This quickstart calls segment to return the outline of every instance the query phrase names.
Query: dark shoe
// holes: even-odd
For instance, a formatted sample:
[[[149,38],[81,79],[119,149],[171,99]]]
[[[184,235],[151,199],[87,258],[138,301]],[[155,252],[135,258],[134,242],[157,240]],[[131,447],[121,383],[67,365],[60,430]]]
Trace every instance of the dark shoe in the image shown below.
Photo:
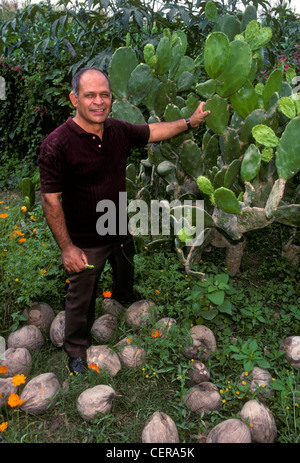
[[[85,372],[86,370],[86,364],[83,358],[81,357],[77,357],[79,358],[70,358],[69,361],[69,368],[72,373],[77,374],[81,374]]]

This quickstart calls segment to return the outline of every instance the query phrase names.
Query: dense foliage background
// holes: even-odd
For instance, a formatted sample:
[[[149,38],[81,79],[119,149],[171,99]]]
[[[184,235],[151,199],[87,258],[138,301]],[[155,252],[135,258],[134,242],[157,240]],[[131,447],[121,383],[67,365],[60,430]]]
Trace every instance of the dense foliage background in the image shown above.
[[[107,72],[112,53],[119,47],[129,44],[141,58],[144,45],[149,42],[157,45],[165,27],[173,31],[180,29],[184,31],[188,39],[187,55],[195,58],[201,53],[206,38],[213,25],[205,16],[205,1],[189,2],[141,1],[109,0],[98,0],[83,2],[59,0],[54,7],[50,2],[31,4],[25,7],[3,0],[1,4],[0,17],[0,57],[1,75],[6,81],[6,100],[1,100],[0,113],[0,146],[1,158],[0,189],[18,186],[22,177],[35,172],[40,143],[47,134],[66,119],[72,110],[68,97],[72,75],[82,66],[95,65]],[[260,9],[262,23],[273,27],[273,39],[266,48],[266,66],[273,66],[282,56],[286,60],[285,64],[299,65],[299,60],[295,63],[295,49],[299,35],[299,18],[283,4],[272,9],[266,0],[251,1],[243,0],[242,5],[252,4]],[[239,16],[235,1],[223,1],[217,3],[219,13],[233,12]],[[200,81],[203,66],[197,69]]]

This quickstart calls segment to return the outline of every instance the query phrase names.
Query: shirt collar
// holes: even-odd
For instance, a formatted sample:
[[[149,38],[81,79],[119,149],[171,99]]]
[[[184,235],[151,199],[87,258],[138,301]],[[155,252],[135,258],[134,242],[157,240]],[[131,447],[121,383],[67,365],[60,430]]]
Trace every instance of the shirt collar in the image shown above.
[[[66,124],[75,132],[79,135],[83,135],[90,134],[90,133],[86,131],[76,123],[73,121],[73,117],[71,116],[67,119]],[[104,123],[104,129],[110,127],[110,119],[107,119]]]

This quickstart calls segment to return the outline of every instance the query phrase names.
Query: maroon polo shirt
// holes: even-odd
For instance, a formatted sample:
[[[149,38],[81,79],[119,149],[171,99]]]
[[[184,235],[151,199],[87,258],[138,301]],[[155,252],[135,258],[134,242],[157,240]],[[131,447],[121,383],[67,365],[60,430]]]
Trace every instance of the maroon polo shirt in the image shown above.
[[[126,165],[128,156],[132,147],[145,146],[148,142],[150,131],[148,125],[135,125],[118,119],[108,118],[105,122],[104,131],[102,140],[96,135],[85,131],[70,118],[46,137],[41,146],[39,162],[41,193],[51,193],[62,192],[62,206],[64,211],[67,228],[74,245],[81,247],[91,247],[107,243],[118,238],[118,224],[116,236],[108,235],[100,236],[96,229],[96,223],[102,213],[96,211],[96,206],[100,200],[111,200],[116,206],[116,214],[118,219],[119,192],[126,192]]]

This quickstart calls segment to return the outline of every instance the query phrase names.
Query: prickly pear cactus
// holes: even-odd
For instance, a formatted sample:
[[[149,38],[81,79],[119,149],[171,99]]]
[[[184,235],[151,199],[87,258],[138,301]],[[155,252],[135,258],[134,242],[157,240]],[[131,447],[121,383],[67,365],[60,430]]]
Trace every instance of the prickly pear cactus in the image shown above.
[[[186,238],[195,232],[194,216],[200,209],[195,203],[193,214],[186,217],[179,233],[174,234],[176,250],[187,271],[202,279],[202,273],[192,272],[191,267],[208,243],[225,246],[230,256],[244,249],[244,234],[252,230],[265,227],[275,221],[297,228],[300,224],[300,205],[294,201],[298,173],[300,169],[300,103],[300,96],[294,94],[290,81],[284,81],[282,64],[270,70],[268,80],[262,83],[256,78],[263,66],[264,46],[271,40],[272,30],[268,27],[263,27],[257,20],[256,8],[248,6],[241,19],[231,15],[218,16],[215,4],[211,1],[206,4],[205,11],[214,28],[205,41],[203,59],[205,73],[197,82],[197,61],[186,55],[187,45],[186,35],[182,31],[170,32],[167,28],[155,47],[152,43],[146,44],[143,50],[144,63],[139,62],[130,46],[117,49],[111,60],[109,74],[115,99],[111,115],[136,123],[167,121],[188,117],[192,114],[202,99],[206,100],[205,109],[210,109],[211,115],[205,119],[205,129],[200,143],[198,134],[188,131],[164,142],[148,145],[148,159],[142,160],[134,179],[127,177],[127,184],[130,197],[146,198],[149,203],[151,198],[164,197],[170,201],[178,199],[204,199],[204,227],[194,244],[186,246]],[[173,218],[174,231],[178,220]]]

